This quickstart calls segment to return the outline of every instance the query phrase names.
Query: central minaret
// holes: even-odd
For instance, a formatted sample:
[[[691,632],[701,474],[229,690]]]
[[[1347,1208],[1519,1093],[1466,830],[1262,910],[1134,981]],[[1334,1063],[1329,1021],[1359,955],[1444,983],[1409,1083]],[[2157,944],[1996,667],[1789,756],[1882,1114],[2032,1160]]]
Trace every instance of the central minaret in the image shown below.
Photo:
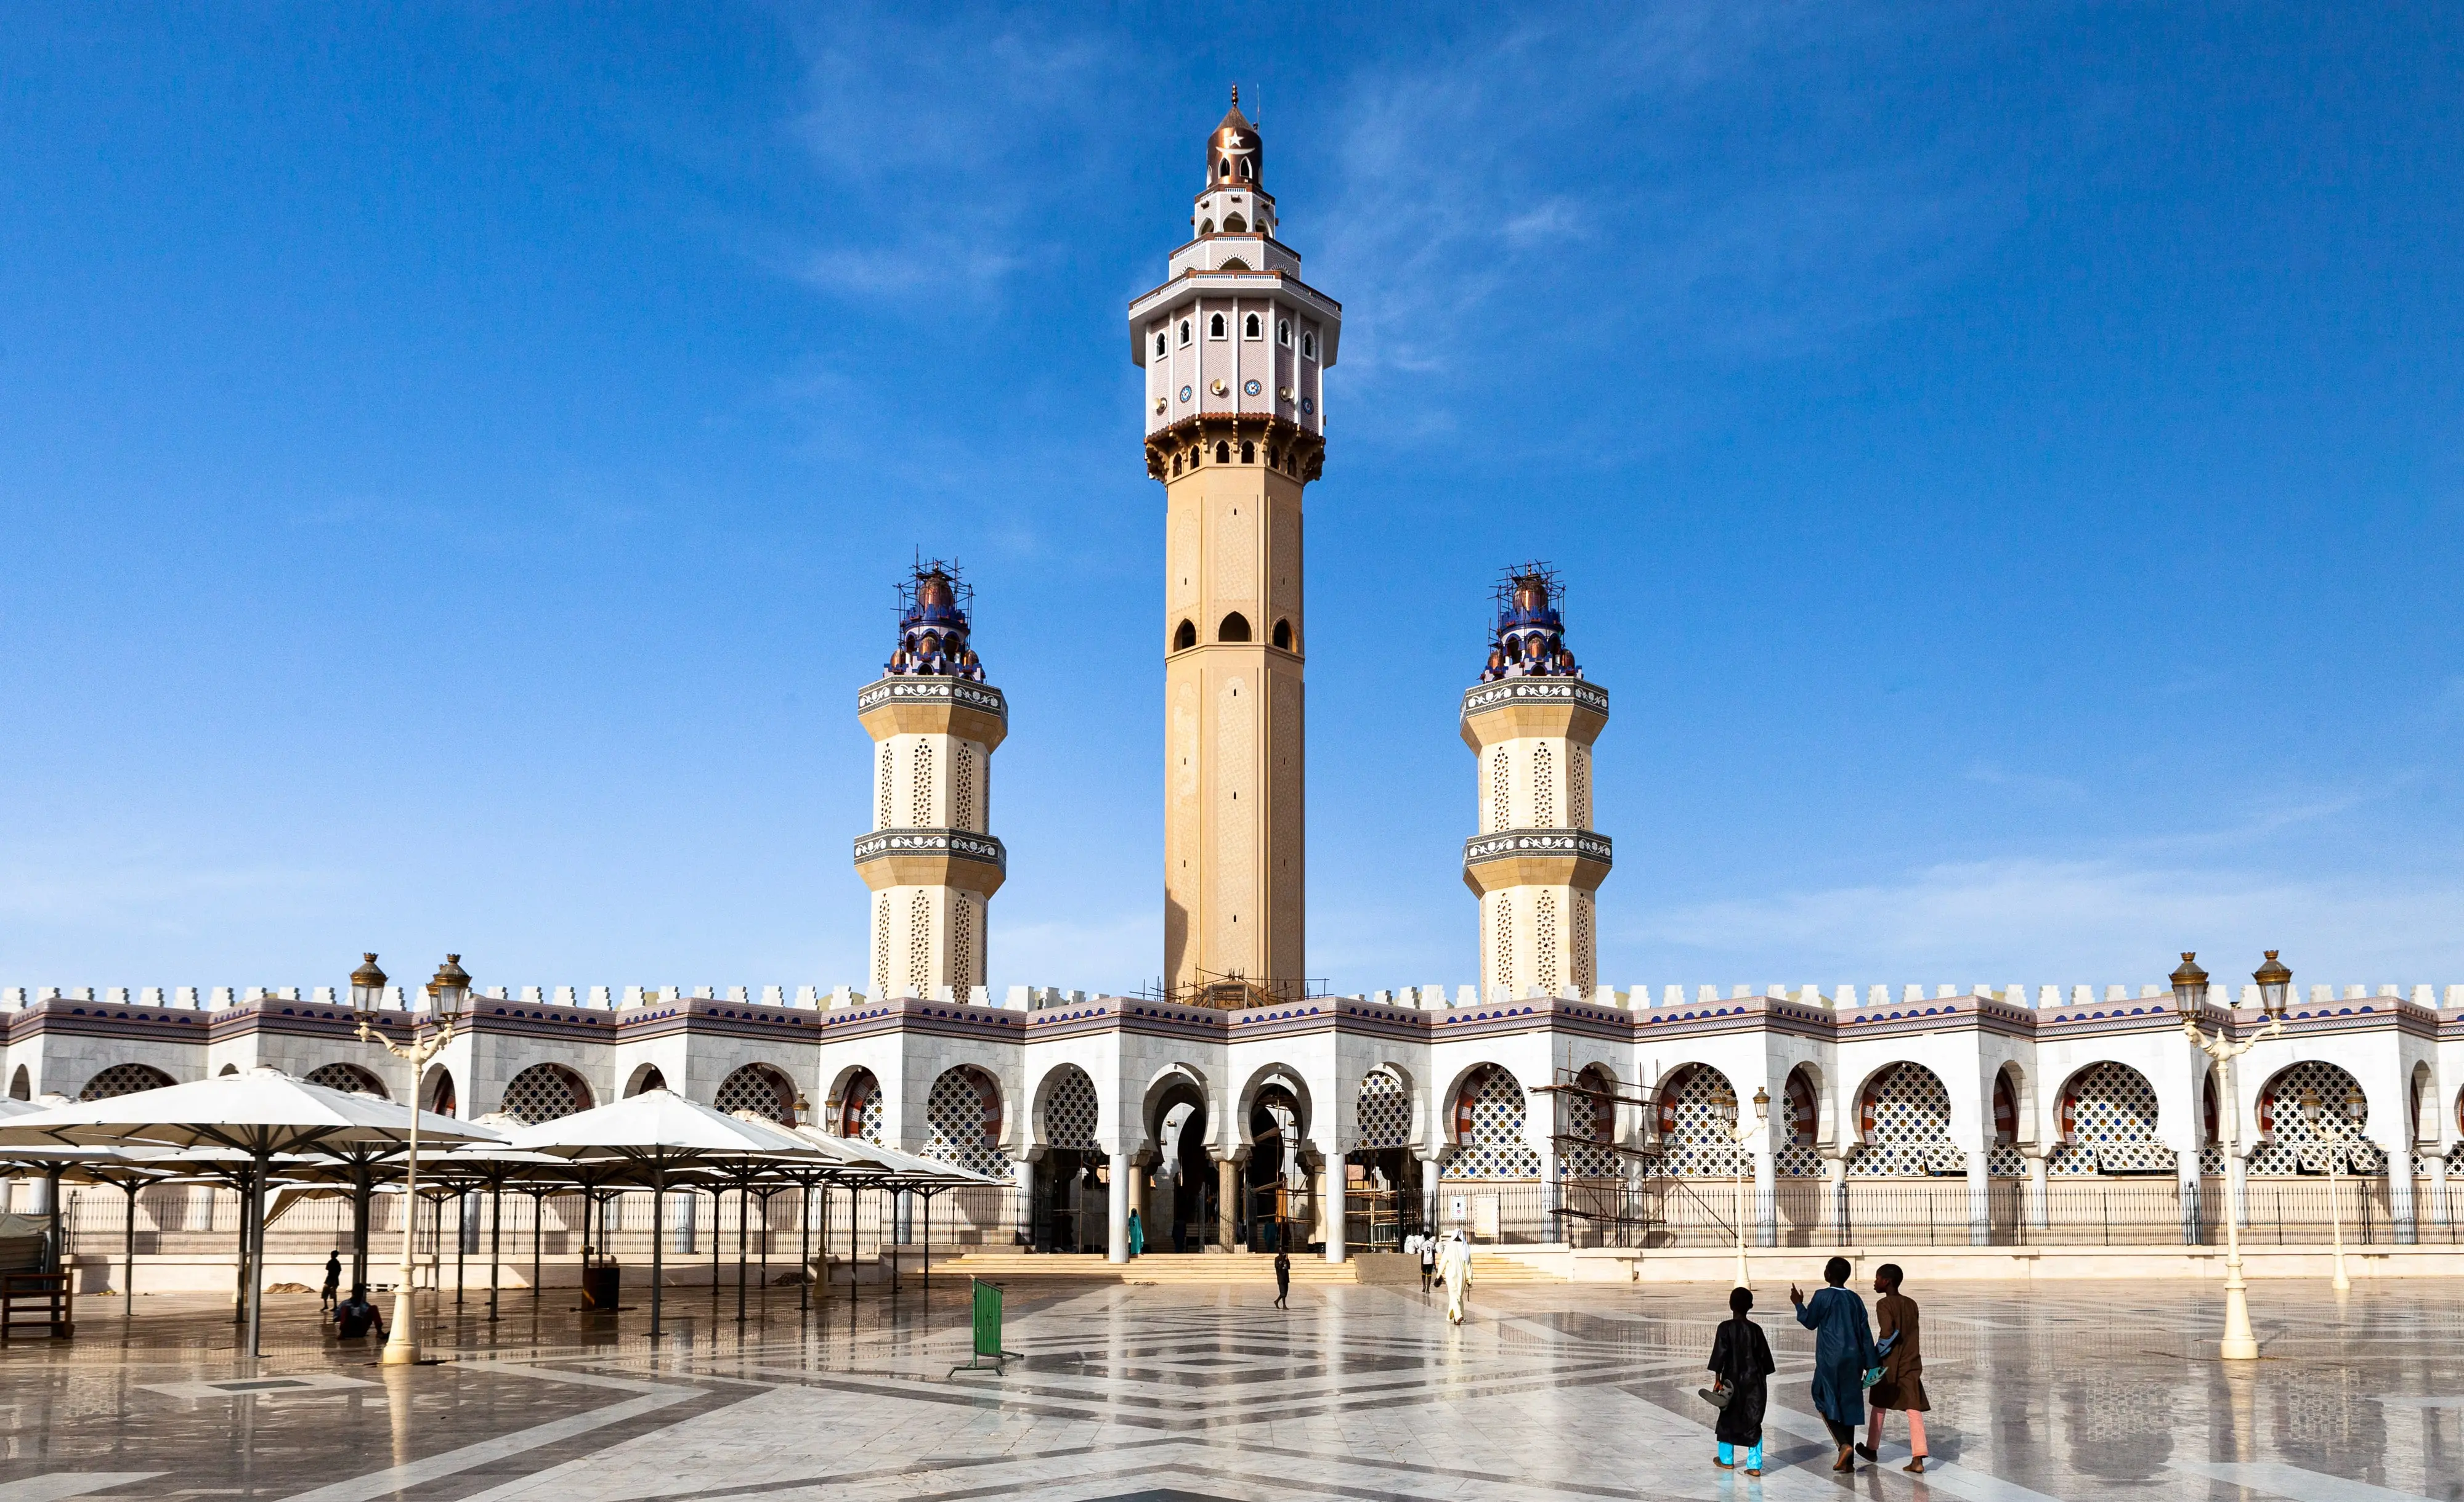
[[[1236,976],[1288,997],[1299,994],[1306,975],[1302,489],[1322,472],[1325,394],[1321,373],[1335,361],[1341,306],[1300,280],[1300,255],[1276,238],[1276,204],[1263,187],[1263,145],[1234,92],[1233,106],[1207,140],[1206,183],[1193,204],[1190,239],[1170,255],[1167,282],[1131,304],[1133,361],[1143,367],[1147,471],[1167,487],[1166,763],[1165,983],[1178,989]]]

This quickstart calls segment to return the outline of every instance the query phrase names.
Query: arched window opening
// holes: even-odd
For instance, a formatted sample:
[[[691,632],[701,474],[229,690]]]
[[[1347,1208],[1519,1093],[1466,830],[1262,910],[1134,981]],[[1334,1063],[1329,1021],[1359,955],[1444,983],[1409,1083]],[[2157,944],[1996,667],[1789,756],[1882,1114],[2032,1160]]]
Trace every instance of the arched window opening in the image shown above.
[[[1251,269],[1243,258],[1236,256],[1227,258],[1219,269],[1225,271],[1246,271]]]
[[[1167,338],[1159,331],[1155,340],[1155,354],[1159,357],[1165,355],[1167,351]]]
[[[750,1064],[737,1069],[723,1081],[713,1101],[715,1108],[729,1115],[743,1110],[783,1125],[793,1125],[794,1090],[784,1074],[764,1064]]]
[[[1209,316],[1209,337],[1213,339],[1224,339],[1227,334],[1227,324],[1223,314],[1219,313]]]
[[[1218,176],[1221,179],[1228,179],[1231,174],[1231,167],[1228,161],[1219,162],[1218,168]]]
[[[537,1064],[521,1071],[507,1085],[501,1110],[528,1126],[591,1109],[590,1090],[578,1074],[557,1064]]]
[[[1287,347],[1291,344],[1291,327],[1288,320],[1279,320],[1277,326],[1277,342],[1282,345]]]
[[[100,1100],[170,1086],[176,1082],[165,1071],[148,1065],[131,1063],[111,1066],[95,1074],[82,1088],[77,1098],[82,1102]]]
[[[1219,463],[1230,463],[1230,448],[1228,442],[1219,441],[1216,447],[1215,461]]]
[[[1198,639],[1194,622],[1184,619],[1177,628],[1173,640],[1173,646],[1176,651],[1186,650],[1197,645]]]
[[[1302,352],[1305,358],[1314,359],[1316,352],[1315,339],[1313,333],[1305,332],[1302,337]]]
[[[1254,441],[1243,441],[1241,448],[1241,461],[1245,464],[1254,464],[1256,460],[1256,447]]]
[[[319,1067],[304,1076],[305,1082],[347,1093],[368,1093],[380,1099],[389,1098],[380,1078],[370,1071],[359,1066],[347,1063],[336,1063]]]
[[[1236,611],[1228,614],[1223,618],[1219,628],[1218,641],[1227,643],[1248,643],[1252,638],[1250,626],[1244,615]]]
[[[1255,340],[1263,337],[1263,323],[1259,315],[1252,313],[1245,316],[1244,324],[1244,339]]]
[[[1247,232],[1247,223],[1242,215],[1236,213],[1227,216],[1223,226],[1225,232],[1236,234]]]
[[[1253,175],[1252,165],[1249,160],[1243,158],[1240,165],[1240,175],[1243,181],[1250,181]]]
[[[1214,221],[1209,219],[1201,221],[1199,233],[1201,237],[1213,235],[1216,232]]]
[[[1293,635],[1288,619],[1277,621],[1273,629],[1272,641],[1276,648],[1288,652],[1293,650]]]
[[[1177,475],[1181,474],[1183,469],[1182,456],[1179,453],[1176,452],[1173,458],[1172,469],[1172,474]]]
[[[1192,342],[1192,323],[1187,320],[1182,320],[1179,325],[1179,343],[1186,348]]]

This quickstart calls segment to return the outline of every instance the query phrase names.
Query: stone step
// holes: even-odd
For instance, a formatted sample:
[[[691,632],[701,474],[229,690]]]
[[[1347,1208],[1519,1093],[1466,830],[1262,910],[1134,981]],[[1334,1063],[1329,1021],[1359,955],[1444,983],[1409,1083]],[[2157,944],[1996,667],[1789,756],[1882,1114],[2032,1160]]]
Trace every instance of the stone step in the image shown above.
[[[935,1271],[983,1277],[992,1281],[1043,1280],[1131,1281],[1157,1283],[1273,1285],[1273,1258],[1255,1254],[1149,1253],[1125,1264],[1113,1264],[1101,1254],[969,1253],[935,1263]],[[1319,1256],[1295,1258],[1290,1266],[1294,1284],[1355,1283],[1352,1264],[1329,1264]]]

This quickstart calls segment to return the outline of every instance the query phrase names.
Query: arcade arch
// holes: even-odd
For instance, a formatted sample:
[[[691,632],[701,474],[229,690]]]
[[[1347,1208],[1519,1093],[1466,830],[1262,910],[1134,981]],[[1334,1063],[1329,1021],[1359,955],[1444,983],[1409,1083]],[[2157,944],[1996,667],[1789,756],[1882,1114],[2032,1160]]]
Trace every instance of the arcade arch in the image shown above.
[[[345,1062],[338,1062],[319,1067],[304,1076],[305,1082],[350,1093],[366,1093],[380,1099],[389,1098],[381,1078],[364,1067]]]
[[[155,1067],[140,1063],[123,1063],[106,1068],[89,1078],[77,1098],[80,1101],[96,1101],[170,1086],[175,1082],[168,1073]]]
[[[1000,1143],[1003,1114],[998,1084],[988,1073],[973,1066],[961,1065],[946,1070],[935,1079],[928,1094],[926,1109],[927,1137],[922,1156],[989,1176],[1006,1179],[1013,1169]]]
[[[1485,1063],[1471,1068],[1461,1079],[1451,1100],[1450,1147],[1441,1165],[1441,1180],[1534,1181],[1540,1177],[1540,1160],[1527,1135],[1528,1095],[1512,1072],[1500,1065]]]
[[[1091,1077],[1076,1064],[1060,1064],[1045,1073],[1034,1095],[1033,1133],[1043,1151],[1037,1166],[1030,1235],[1034,1244],[1046,1250],[1082,1251],[1105,1249],[1108,1244],[1110,1161],[1100,1149],[1097,1135],[1101,1128],[1101,1101]]]
[[[2077,1071],[2057,1093],[2057,1138],[2047,1158],[2049,1174],[2071,1176],[2172,1173],[2177,1156],[2158,1137],[2158,1102],[2154,1086],[2137,1070],[2115,1061],[2099,1061]]]
[[[1852,1177],[1902,1177],[1960,1175],[1966,1172],[1966,1157],[1949,1137],[1951,1103],[1947,1090],[1937,1075],[1921,1064],[1905,1061],[1884,1065],[1869,1077],[1859,1093],[1859,1144],[1849,1160],[1848,1172]]]
[[[1730,1127],[1740,1097],[1724,1072],[1707,1064],[1690,1063],[1669,1071],[1655,1093],[1656,1126],[1662,1158],[1662,1173],[1681,1179],[1735,1179],[1742,1170],[1748,1154],[1735,1140]]]
[[[2340,1158],[2338,1172],[2367,1175],[2386,1172],[2386,1155],[2365,1136],[2369,1115],[2367,1095],[2351,1072],[2324,1060],[2303,1060],[2277,1072],[2262,1088],[2256,1106],[2259,1145],[2249,1157],[2249,1176],[2282,1176],[2329,1173],[2331,1154]]]
[[[588,1086],[578,1073],[561,1065],[544,1062],[520,1071],[507,1085],[500,1111],[524,1124],[537,1124],[589,1109],[592,1103]]]
[[[724,1113],[747,1111],[786,1127],[794,1125],[796,1093],[792,1082],[782,1071],[759,1062],[739,1067],[722,1081],[713,1100],[714,1107]]]
[[[1801,1064],[1793,1069],[1784,1081],[1781,1095],[1783,1115],[1779,1143],[1774,1155],[1775,1173],[1780,1177],[1815,1178],[1824,1176],[1824,1168],[1817,1146],[1820,1137],[1821,1086],[1818,1070],[1809,1064]]]

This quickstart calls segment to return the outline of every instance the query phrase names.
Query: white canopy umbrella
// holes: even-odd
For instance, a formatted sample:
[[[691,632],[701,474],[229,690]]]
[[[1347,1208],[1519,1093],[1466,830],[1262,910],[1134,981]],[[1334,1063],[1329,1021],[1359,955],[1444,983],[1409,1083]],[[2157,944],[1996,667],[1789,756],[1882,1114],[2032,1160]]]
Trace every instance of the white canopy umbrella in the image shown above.
[[[743,1119],[663,1089],[652,1089],[594,1109],[558,1117],[516,1132],[509,1145],[513,1150],[578,1161],[624,1161],[631,1164],[653,1191],[651,1297],[651,1337],[661,1335],[665,1193],[674,1173],[714,1165],[813,1158],[817,1150],[788,1130],[765,1121]]]
[[[926,1158],[859,1138],[829,1136],[816,1123],[804,1122],[794,1128],[796,1135],[859,1171],[869,1171],[874,1186],[895,1191],[910,1191],[922,1195],[925,1210],[924,1275],[929,1292],[931,1206],[933,1197],[949,1189],[976,1186],[1004,1186],[1004,1181],[953,1163]],[[850,1212],[850,1264],[853,1256],[853,1216]],[[896,1260],[892,1254],[892,1284],[896,1286]]]
[[[501,1134],[361,1093],[348,1093],[308,1083],[269,1066],[241,1072],[57,1107],[0,1119],[0,1145],[112,1147],[135,1141],[178,1148],[222,1148],[247,1154],[252,1160],[248,1197],[250,1272],[247,1354],[258,1356],[261,1325],[264,1194],[270,1162],[274,1156],[372,1141],[411,1141],[415,1132],[446,1143],[499,1139]]]

